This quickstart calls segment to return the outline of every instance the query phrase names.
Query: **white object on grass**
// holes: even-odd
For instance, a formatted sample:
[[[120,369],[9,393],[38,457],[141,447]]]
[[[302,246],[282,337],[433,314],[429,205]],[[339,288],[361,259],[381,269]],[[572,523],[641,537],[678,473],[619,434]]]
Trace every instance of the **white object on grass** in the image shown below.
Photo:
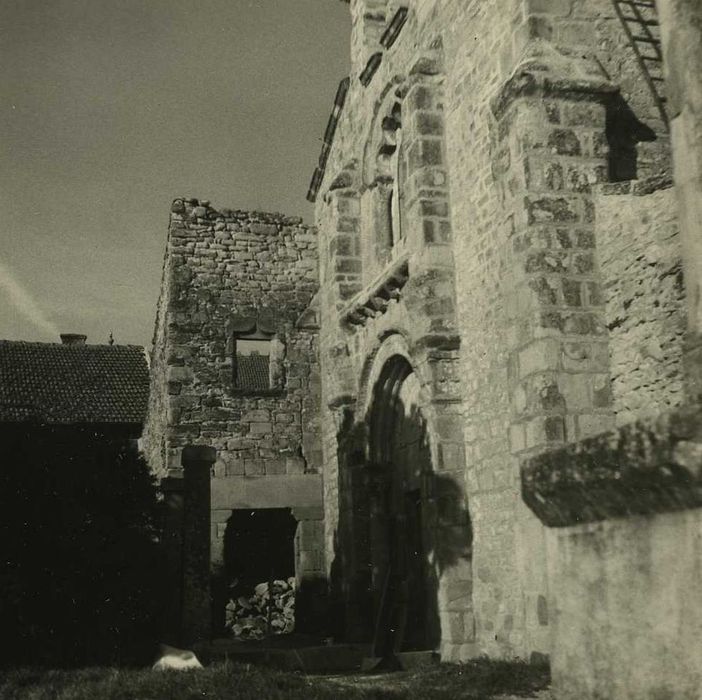
[[[193,651],[180,649],[164,644],[159,645],[159,646],[159,657],[152,667],[153,670],[181,670],[203,668]]]

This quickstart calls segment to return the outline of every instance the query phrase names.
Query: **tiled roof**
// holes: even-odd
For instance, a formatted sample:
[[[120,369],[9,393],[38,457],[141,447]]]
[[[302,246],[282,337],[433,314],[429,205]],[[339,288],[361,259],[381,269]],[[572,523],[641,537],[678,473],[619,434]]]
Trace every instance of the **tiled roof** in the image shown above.
[[[236,388],[243,389],[268,389],[270,386],[269,371],[269,355],[255,354],[245,355],[237,354],[236,359],[237,366],[236,381]]]
[[[0,341],[0,422],[14,422],[32,420],[54,424],[95,423],[142,423],[145,417],[149,387],[149,372],[143,348],[136,346],[104,345],[70,345],[16,341]]]

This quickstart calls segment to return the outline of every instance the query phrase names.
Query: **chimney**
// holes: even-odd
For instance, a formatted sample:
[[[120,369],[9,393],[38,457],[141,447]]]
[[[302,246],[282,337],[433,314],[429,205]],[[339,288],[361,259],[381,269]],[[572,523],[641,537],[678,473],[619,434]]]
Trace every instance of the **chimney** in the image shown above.
[[[88,336],[81,334],[67,333],[65,334],[60,334],[60,338],[63,345],[85,345]]]

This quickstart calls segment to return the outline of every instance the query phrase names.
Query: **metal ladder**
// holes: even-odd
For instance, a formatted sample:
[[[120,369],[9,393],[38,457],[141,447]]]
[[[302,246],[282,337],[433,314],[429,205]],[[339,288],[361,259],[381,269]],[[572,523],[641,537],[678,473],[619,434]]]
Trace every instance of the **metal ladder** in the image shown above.
[[[663,71],[663,58],[661,47],[660,30],[655,0],[610,0],[628,38],[642,72],[664,124],[668,128],[668,117],[666,109],[665,82]]]

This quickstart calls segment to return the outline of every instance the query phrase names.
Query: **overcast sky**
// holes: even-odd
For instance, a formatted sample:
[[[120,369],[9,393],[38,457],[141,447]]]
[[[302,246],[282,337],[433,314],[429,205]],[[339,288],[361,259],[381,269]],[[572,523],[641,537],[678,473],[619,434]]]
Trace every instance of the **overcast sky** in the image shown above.
[[[338,83],[348,72],[349,6],[337,0],[0,0],[0,207],[0,338],[53,341],[59,332],[85,332],[89,342],[103,343],[111,330],[117,342],[150,346],[170,204],[175,196],[209,198],[213,206],[278,211],[312,220],[312,208],[304,199]]]

